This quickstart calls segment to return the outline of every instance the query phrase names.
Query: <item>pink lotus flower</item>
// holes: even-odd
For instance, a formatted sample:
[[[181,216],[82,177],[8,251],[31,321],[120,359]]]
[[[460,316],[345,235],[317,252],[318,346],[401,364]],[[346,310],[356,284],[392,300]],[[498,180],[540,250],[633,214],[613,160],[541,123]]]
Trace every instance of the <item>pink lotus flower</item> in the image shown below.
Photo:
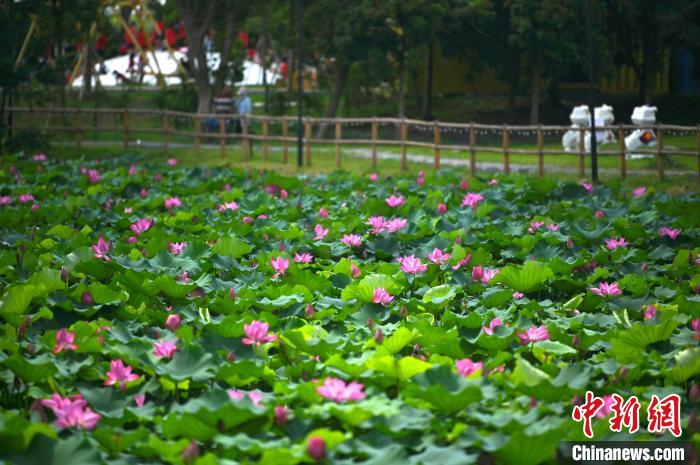
[[[171,358],[177,350],[176,343],[171,341],[164,340],[162,341],[158,341],[153,343],[154,350],[153,354],[161,358]]]
[[[253,218],[249,216],[245,216],[242,221],[243,221],[244,224],[248,224],[249,225],[253,223],[254,222]]]
[[[467,265],[470,261],[472,256],[471,252],[470,254],[467,254],[464,258],[460,260],[454,265],[452,267],[453,270],[456,270],[462,267]]]
[[[34,196],[30,193],[26,194],[23,194],[18,197],[19,204],[20,203],[27,203],[35,200]]]
[[[47,160],[47,156],[43,153],[38,153],[33,156],[33,160],[37,162],[43,162]]]
[[[31,207],[31,211],[33,212],[38,210],[40,209],[40,205],[38,203],[34,203]]]
[[[601,282],[598,288],[594,287],[589,290],[595,294],[601,296],[617,296],[621,294],[621,291],[618,286],[617,282],[610,283],[606,282]]]
[[[393,233],[399,230],[405,228],[408,223],[406,219],[400,218],[394,218],[385,223],[386,230],[390,233]]]
[[[286,423],[288,419],[289,413],[288,409],[283,405],[276,405],[274,408],[274,423],[278,426],[282,426]]]
[[[497,186],[499,183],[497,179],[493,178],[487,183],[491,186]]]
[[[106,241],[103,236],[100,236],[97,242],[91,246],[94,253],[94,257],[99,259],[103,259],[106,261],[112,260],[106,254],[110,251],[111,247],[111,242]]]
[[[379,179],[379,175],[376,173],[372,173],[369,175],[369,179],[374,182],[378,180]]]
[[[329,228],[323,228],[323,226],[319,224],[316,224],[314,231],[315,235],[313,240],[316,241],[322,240],[327,236],[329,232]]]
[[[244,329],[246,337],[242,339],[243,344],[250,345],[260,345],[278,340],[276,335],[268,334],[269,324],[267,323],[253,320],[250,324],[244,324]]]
[[[524,332],[517,333],[517,336],[520,340],[521,345],[526,345],[530,343],[535,342],[541,341],[549,339],[549,334],[546,326],[542,325],[538,327],[532,326]]]
[[[187,246],[187,242],[181,242],[179,243],[176,242],[172,243],[168,243],[167,247],[171,252],[174,255],[180,255],[183,251],[186,246]]]
[[[133,397],[135,405],[139,408],[143,406],[145,402],[146,397],[145,394],[138,394]]]
[[[226,210],[230,210],[234,211],[238,209],[239,208],[239,204],[234,201],[230,201],[232,202],[225,202],[219,205],[218,207],[218,211],[221,212],[225,212]]]
[[[300,253],[295,253],[294,257],[294,261],[297,263],[305,263],[307,264],[312,262],[313,258],[313,256],[309,253],[304,252],[306,253],[298,254]]]
[[[74,332],[70,332],[63,328],[61,328],[56,334],[56,343],[53,349],[53,353],[57,354],[64,350],[75,350],[79,347],[73,343],[76,335]]]
[[[472,270],[472,281],[479,282],[488,283],[495,275],[499,273],[500,270],[496,269],[487,269],[480,266],[475,266]]]
[[[691,321],[691,327],[696,333],[700,333],[700,318],[699,318]]]
[[[420,173],[416,180],[416,185],[419,186],[419,187],[424,185],[425,183],[425,179],[424,175],[420,175]]]
[[[549,230],[555,232],[560,230],[560,227],[556,224],[552,223],[547,226]]]
[[[166,328],[170,330],[171,331],[176,331],[181,325],[181,319],[180,315],[176,314],[171,314],[166,318],[165,323]]]
[[[467,180],[463,179],[462,178],[459,185],[460,189],[465,190],[469,188],[469,184]]]
[[[638,197],[642,196],[647,192],[647,188],[643,186],[642,186],[635,188],[632,192],[633,196]]]
[[[362,242],[362,240],[361,236],[354,234],[346,234],[341,238],[341,242],[345,244],[350,247],[357,247],[361,246]]]
[[[378,234],[382,232],[385,228],[385,219],[381,216],[373,216],[368,219],[367,224],[371,226],[372,228],[371,232],[374,234]]]
[[[167,160],[167,164],[172,167],[177,165],[177,160],[173,158],[171,158]]]
[[[482,370],[483,366],[483,362],[474,362],[469,358],[464,359],[456,360],[456,366],[458,374],[463,377],[467,377],[476,372]]]
[[[581,185],[589,194],[594,192],[594,186],[590,183],[586,182],[582,182]]]
[[[545,224],[543,221],[535,221],[531,222],[529,229],[528,227],[528,232],[532,234],[534,234],[534,232],[537,228],[538,229]]]
[[[659,232],[660,236],[667,236],[672,239],[676,239],[682,230],[678,229],[674,229],[664,226],[659,229]]]
[[[386,289],[382,288],[375,288],[373,292],[373,297],[372,302],[376,304],[380,304],[386,306],[393,301],[394,297],[389,294]]]
[[[133,223],[130,228],[136,236],[140,236],[144,232],[150,229],[153,224],[153,220],[149,219],[140,219]]]
[[[403,205],[405,202],[405,198],[402,196],[395,196],[393,195],[385,199],[385,201],[389,207],[397,207]]]
[[[449,259],[452,255],[444,253],[440,248],[434,248],[433,250],[427,257],[431,262],[435,264],[442,265],[446,264]]]
[[[401,270],[409,274],[416,274],[426,272],[428,264],[422,264],[419,258],[417,258],[413,255],[409,255],[411,256],[406,256],[397,258],[397,260],[401,265]]]
[[[124,210],[124,214],[131,214],[133,211],[134,210],[130,207],[125,207]]]
[[[613,238],[607,239],[605,240],[606,248],[609,250],[615,250],[620,247],[627,247],[629,244],[623,236],[622,236],[618,239]]]
[[[268,215],[266,214],[261,214],[259,215],[258,215],[257,219],[263,220],[268,219]]]
[[[187,271],[183,271],[181,274],[176,277],[177,282],[178,281],[186,284],[190,282],[189,272]]]
[[[653,319],[657,312],[657,309],[654,305],[650,304],[642,308],[643,312],[644,319]]]
[[[524,297],[524,294],[520,292],[517,291],[512,294],[513,299],[516,299],[514,300],[520,299]]]
[[[131,164],[129,168],[128,173],[129,176],[133,176],[137,174],[137,167],[135,164]]]
[[[319,462],[323,461],[326,457],[327,453],[327,448],[326,443],[323,437],[317,436],[312,436],[308,438],[306,450],[308,454],[314,461]]]
[[[257,390],[248,393],[248,396],[252,403],[256,406],[260,406],[264,397],[263,393]]]
[[[319,217],[324,218],[328,218],[329,215],[327,210],[325,208],[321,207],[318,213]]]
[[[132,373],[132,366],[125,366],[122,360],[118,359],[119,360],[113,360],[110,364],[110,370],[107,374],[107,380],[105,380],[104,385],[109,386],[118,384],[123,391],[126,387],[126,383],[133,381],[139,378],[140,376]]]
[[[351,263],[351,274],[353,278],[357,278],[361,274],[361,270],[353,263]]]
[[[437,210],[438,214],[442,214],[441,215],[446,213],[448,209],[446,204],[444,203],[440,203],[439,205],[438,203]]]
[[[289,260],[281,256],[275,258],[271,258],[271,265],[275,272],[273,275],[273,279],[275,279],[282,275],[284,275],[289,266]]]
[[[69,397],[63,398],[55,392],[50,399],[41,400],[42,405],[51,409],[56,417],[56,426],[62,429],[71,428],[80,428],[90,430],[96,426],[101,417],[90,408],[84,398],[79,394]]]
[[[166,209],[171,210],[174,208],[181,206],[181,202],[179,198],[177,197],[172,197],[165,200],[164,203]]]
[[[8,196],[0,196],[0,205],[8,205],[12,203],[12,197]]]
[[[364,399],[366,395],[363,391],[364,387],[362,384],[355,381],[347,384],[341,379],[331,377],[327,377],[324,381],[323,385],[316,388],[317,393],[327,399],[332,400],[338,403],[344,403],[350,401],[356,401]]]
[[[467,193],[464,197],[461,205],[469,207],[475,210],[480,203],[484,200],[484,196],[479,193]]]
[[[595,217],[598,218],[603,218],[605,215],[604,211],[600,210],[597,210],[595,213]]]
[[[148,197],[148,190],[146,188],[142,188],[140,192],[140,196],[143,200],[144,199]]]
[[[494,329],[499,326],[503,326],[502,320],[499,318],[494,318],[489,324],[489,326],[482,326],[482,329],[485,334],[489,335],[493,335]]]

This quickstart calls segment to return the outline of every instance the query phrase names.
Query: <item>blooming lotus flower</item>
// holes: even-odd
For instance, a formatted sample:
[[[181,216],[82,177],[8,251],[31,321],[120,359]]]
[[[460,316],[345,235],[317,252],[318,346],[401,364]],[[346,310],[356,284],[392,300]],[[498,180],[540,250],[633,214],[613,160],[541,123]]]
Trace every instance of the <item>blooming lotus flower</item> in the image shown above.
[[[111,242],[106,241],[103,236],[100,236],[97,242],[91,246],[94,253],[94,257],[99,259],[103,259],[106,261],[112,260],[106,254],[110,251],[111,247]]]
[[[402,196],[395,196],[393,195],[385,199],[385,201],[389,207],[397,207],[403,205],[405,202],[405,198]]]
[[[325,208],[321,207],[318,213],[319,217],[324,218],[328,218],[328,212]]]
[[[595,217],[598,218],[603,218],[605,215],[604,211],[600,210],[597,210],[595,213]]]
[[[532,234],[534,234],[534,230],[537,229],[545,224],[543,221],[533,221],[535,222],[531,222],[529,229],[528,227],[528,232]]]
[[[8,196],[0,196],[0,205],[8,205],[12,203],[12,197]]]
[[[376,304],[380,304],[386,306],[393,301],[394,297],[389,294],[386,289],[382,288],[375,288],[373,292],[373,297],[372,302]]]
[[[140,236],[144,232],[151,228],[153,224],[153,220],[147,219],[140,219],[133,223],[130,228],[136,236]]]
[[[176,314],[171,314],[166,318],[165,323],[166,328],[170,330],[170,331],[174,331],[176,330],[180,327],[181,323],[181,319],[180,315]]]
[[[135,164],[131,164],[129,168],[128,173],[129,176],[133,176],[137,174],[137,167]]]
[[[389,233],[393,233],[399,230],[404,228],[408,223],[406,219],[400,218],[393,218],[384,224],[384,225]]]
[[[434,248],[433,250],[427,257],[431,262],[435,264],[442,265],[446,263],[452,255],[444,253],[440,248]]]
[[[249,324],[244,324],[244,329],[246,337],[242,339],[242,342],[247,345],[260,345],[277,340],[277,336],[268,333],[269,325],[270,324],[254,320]]]
[[[623,236],[622,236],[618,239],[612,238],[608,239],[607,238],[605,242],[606,244],[606,248],[609,250],[615,250],[620,247],[627,247],[629,244]]]
[[[145,394],[138,394],[133,397],[135,405],[139,408],[143,406],[145,402]]]
[[[327,236],[329,232],[329,228],[323,228],[323,226],[319,224],[316,224],[314,231],[315,235],[313,240],[316,241],[322,240]]]
[[[172,197],[165,200],[164,203],[166,209],[171,210],[174,208],[181,206],[181,202],[179,198],[180,197]]]
[[[582,182],[581,185],[589,194],[594,192],[594,186],[590,183],[586,182]]]
[[[226,210],[230,210],[234,211],[238,209],[239,208],[239,204],[234,201],[230,201],[232,202],[225,202],[219,205],[218,207],[218,211],[221,212],[225,212]]]
[[[289,194],[287,190],[283,189],[280,189],[279,196],[279,198],[283,200],[288,198]]]
[[[606,282],[601,282],[597,288],[596,287],[589,289],[595,294],[601,296],[617,296],[621,294],[621,291],[618,286],[617,282],[610,283]]]
[[[538,327],[532,326],[524,332],[517,333],[517,336],[520,340],[521,345],[526,345],[533,342],[541,341],[549,339],[549,334],[546,326],[542,325]]]
[[[76,335],[74,332],[70,332],[63,328],[61,328],[56,334],[56,343],[53,349],[53,353],[57,354],[64,350],[75,350],[79,347],[73,343]]]
[[[40,209],[40,205],[38,203],[34,203],[31,207],[31,211],[36,211]]]
[[[273,275],[273,279],[275,279],[281,275],[284,275],[289,266],[289,260],[280,256],[275,258],[271,258],[271,265],[275,272]]]
[[[444,203],[440,203],[439,205],[438,203],[437,210],[438,214],[442,214],[441,215],[446,213],[448,208],[447,209],[447,205]]]
[[[459,268],[467,265],[470,261],[472,256],[471,253],[466,255],[463,259],[459,260],[456,264],[452,266],[452,269],[455,270],[459,269]]]
[[[313,260],[313,256],[309,253],[304,252],[306,253],[298,254],[300,253],[295,253],[294,257],[294,261],[297,263],[309,263]]]
[[[700,318],[699,318],[691,321],[691,327],[696,333],[700,333]]]
[[[174,255],[180,255],[183,251],[186,246],[187,246],[187,242],[181,242],[179,243],[176,242],[172,243],[168,243],[167,247],[171,252]]]
[[[483,366],[483,362],[474,362],[469,358],[464,359],[456,360],[456,367],[459,375],[463,377],[467,377],[476,372],[482,370]]]
[[[491,186],[498,186],[499,183],[497,179],[493,178],[487,183]]]
[[[253,223],[254,222],[253,218],[249,216],[245,216],[242,221],[243,221],[244,224],[249,224],[249,225]]]
[[[132,373],[132,366],[125,366],[122,360],[118,359],[119,360],[113,360],[110,364],[110,371],[106,374],[107,378],[104,383],[107,386],[118,384],[122,390],[126,388],[126,383],[133,381],[139,378],[141,376]]]
[[[353,263],[351,263],[351,274],[353,278],[357,278],[361,273],[361,270]]]
[[[401,265],[401,270],[409,274],[416,274],[425,272],[427,269],[427,264],[422,264],[419,258],[417,258],[413,255],[409,255],[411,256],[406,256],[397,258],[397,260]]]
[[[644,319],[653,319],[657,312],[657,309],[654,305],[650,304],[642,308],[643,312]]]
[[[144,199],[147,197],[148,197],[148,190],[146,188],[142,188],[139,194],[140,194],[140,197]]]
[[[472,270],[472,280],[476,282],[480,282],[487,283],[497,274],[501,271],[497,269],[487,269],[480,266],[475,266]]]
[[[659,232],[660,236],[667,236],[672,239],[676,239],[682,230],[678,229],[674,229],[670,228],[664,226],[659,229]]]
[[[372,173],[369,175],[369,179],[374,182],[378,180],[379,179],[379,175],[376,173]]]
[[[181,274],[176,277],[177,281],[184,283],[186,283],[185,284],[190,282],[189,272],[187,271],[183,271],[182,274]]]
[[[520,299],[524,297],[524,294],[520,292],[517,291],[512,294],[513,299]]]
[[[547,226],[549,230],[555,232],[560,230],[560,227],[556,224],[552,223]]]
[[[425,183],[425,179],[424,175],[420,175],[420,173],[416,180],[416,185],[419,186],[419,187],[424,185]]]
[[[158,341],[153,343],[154,350],[153,354],[161,358],[171,358],[177,350],[176,343],[171,341],[164,340],[162,341]]]
[[[469,207],[475,210],[480,203],[484,200],[484,196],[479,193],[467,193],[464,197],[461,205]]]
[[[131,214],[133,211],[134,210],[130,207],[125,207],[124,210],[124,214]]]
[[[341,238],[341,242],[345,244],[350,247],[358,247],[362,244],[362,240],[361,236],[354,234],[346,234]]]
[[[27,203],[35,200],[34,196],[30,193],[26,194],[23,194],[18,197],[18,201],[21,203]]]
[[[350,401],[355,401],[364,399],[367,395],[363,392],[364,386],[360,383],[354,381],[348,384],[344,381],[340,379],[331,377],[327,377],[324,381],[323,385],[316,388],[317,393],[327,399],[332,400],[338,403],[344,403]]]
[[[262,401],[264,397],[263,393],[257,390],[248,393],[248,396],[252,403],[256,406],[260,406]]]
[[[263,220],[268,219],[268,215],[266,214],[259,214],[257,218],[261,220]]]
[[[371,226],[373,234],[378,234],[382,232],[385,228],[385,219],[381,216],[373,216],[368,219],[367,224]]]
[[[51,409],[56,417],[56,426],[62,429],[73,428],[80,428],[90,430],[96,426],[101,417],[90,408],[84,398],[79,394],[69,397],[63,398],[55,392],[50,399],[41,400],[41,404]]]
[[[234,400],[241,400],[245,398],[245,393],[239,390],[235,389],[228,389],[227,392],[230,398]]]
[[[37,162],[43,162],[47,160],[47,156],[43,153],[38,153],[33,156],[33,160]]]
[[[167,160],[167,164],[172,167],[177,165],[177,160],[173,158],[171,158]]]
[[[493,335],[494,329],[499,326],[503,326],[502,320],[499,318],[494,318],[489,324],[489,326],[482,326],[482,329],[485,334],[489,335]]]
[[[647,188],[643,186],[642,186],[635,188],[632,192],[633,196],[638,197],[642,196],[647,192]]]

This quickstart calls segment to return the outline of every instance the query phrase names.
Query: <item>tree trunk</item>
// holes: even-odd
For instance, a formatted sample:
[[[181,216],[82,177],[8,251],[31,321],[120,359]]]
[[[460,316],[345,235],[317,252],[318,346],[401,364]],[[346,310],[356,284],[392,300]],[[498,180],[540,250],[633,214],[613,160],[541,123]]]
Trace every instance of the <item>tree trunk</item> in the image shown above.
[[[405,105],[406,83],[406,43],[405,36],[402,35],[401,42],[401,47],[398,54],[399,76],[399,82],[397,100],[398,98],[398,109],[397,114],[398,118],[405,118]]]
[[[346,86],[349,68],[349,64],[342,60],[336,59],[337,60],[334,67],[334,82],[333,91],[324,115],[325,118],[335,118],[337,113],[342,95]],[[320,139],[323,138],[328,128],[328,124],[320,124],[316,137]]]
[[[531,87],[531,101],[530,124],[538,124],[539,122],[540,87],[541,71],[541,54],[538,52],[533,58],[531,65],[531,70],[532,74],[531,79],[532,80]]]
[[[515,110],[520,78],[520,51],[517,49],[511,52],[510,63],[510,72],[508,78],[508,92],[507,113],[509,121],[513,121]]]
[[[227,9],[226,14],[224,38],[220,55],[221,58],[219,67],[217,71],[216,83],[213,91],[220,91],[226,84],[226,77],[231,56],[231,48],[232,48],[235,35],[235,11],[232,9]]]
[[[93,69],[94,67],[92,59],[93,57],[89,41],[91,39],[87,36],[84,43],[85,51],[85,57],[83,65],[83,85],[81,88],[79,98],[81,101],[85,98],[90,96],[92,92],[92,87]]]
[[[433,76],[433,54],[434,42],[431,40],[427,50],[427,55],[425,71],[423,96],[422,113],[424,119],[429,120],[432,116],[432,98]]]

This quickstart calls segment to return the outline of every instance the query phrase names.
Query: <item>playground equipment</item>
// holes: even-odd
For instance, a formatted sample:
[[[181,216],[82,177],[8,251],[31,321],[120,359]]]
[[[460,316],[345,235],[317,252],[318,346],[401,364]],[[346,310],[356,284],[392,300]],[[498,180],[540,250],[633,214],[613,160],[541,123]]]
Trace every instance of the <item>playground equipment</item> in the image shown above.
[[[631,159],[654,157],[650,154],[635,154],[629,152],[642,148],[652,147],[656,145],[656,136],[653,130],[648,127],[656,124],[656,119],[655,115],[658,107],[643,105],[634,108],[631,119],[634,125],[644,126],[635,130],[625,138],[625,144],[627,151],[627,157]]]

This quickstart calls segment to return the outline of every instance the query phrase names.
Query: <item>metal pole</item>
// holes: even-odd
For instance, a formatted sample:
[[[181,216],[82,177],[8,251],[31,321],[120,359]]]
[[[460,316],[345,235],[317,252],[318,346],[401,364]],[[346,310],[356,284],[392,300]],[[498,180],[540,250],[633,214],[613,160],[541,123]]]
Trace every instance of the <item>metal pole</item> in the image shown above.
[[[586,0],[587,22],[587,41],[589,64],[589,101],[588,103],[591,120],[591,137],[590,141],[591,153],[591,173],[593,183],[598,182],[597,144],[594,108],[594,62],[593,47],[592,24],[592,13],[591,0]]]
[[[298,112],[297,119],[297,167],[303,167],[303,132],[304,130],[302,122],[303,112],[302,104],[303,92],[303,70],[302,47],[303,19],[303,0],[297,0],[297,54],[298,89],[297,96],[297,108]]]

